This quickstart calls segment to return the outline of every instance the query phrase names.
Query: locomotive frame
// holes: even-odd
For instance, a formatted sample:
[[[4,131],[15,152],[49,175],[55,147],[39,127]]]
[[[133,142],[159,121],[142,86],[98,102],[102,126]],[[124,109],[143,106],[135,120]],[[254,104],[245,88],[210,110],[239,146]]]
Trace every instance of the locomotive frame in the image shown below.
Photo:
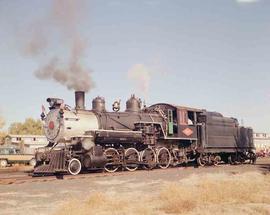
[[[140,168],[152,169],[156,167],[164,169],[169,167],[193,162],[200,166],[211,165],[217,165],[221,162],[233,164],[242,163],[246,161],[255,162],[256,158],[252,134],[252,129],[241,126],[235,118],[224,117],[220,113],[207,111],[203,109],[198,109],[162,103],[155,104],[149,107],[142,107],[141,100],[132,95],[126,104],[125,112],[119,112],[120,102],[113,103],[113,112],[106,111],[104,98],[98,97],[92,101],[92,110],[86,110],[84,92],[80,91],[74,93],[76,106],[74,111],[60,99],[50,98],[46,99],[50,105],[48,114],[43,110],[41,117],[44,122],[44,130],[49,142],[48,147],[37,151],[36,156],[37,164],[34,169],[34,175],[58,173],[69,173],[76,176],[84,169],[104,169],[108,172],[114,172],[120,169],[125,169],[129,171],[134,171]]]

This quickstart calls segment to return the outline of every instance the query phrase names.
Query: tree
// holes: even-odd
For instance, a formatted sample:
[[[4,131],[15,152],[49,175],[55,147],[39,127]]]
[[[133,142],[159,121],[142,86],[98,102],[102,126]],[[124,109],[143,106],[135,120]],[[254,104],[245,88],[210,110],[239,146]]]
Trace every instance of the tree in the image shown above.
[[[0,145],[3,144],[4,144],[6,135],[7,135],[6,132],[5,132],[1,130],[4,126],[5,125],[5,121],[3,117],[0,116]]]
[[[14,123],[11,124],[9,128],[9,133],[12,134],[23,135],[27,135],[31,134],[32,135],[43,135],[43,126],[41,121],[39,120],[35,120],[31,118],[27,118],[23,123],[18,122]]]
[[[3,128],[5,124],[5,120],[1,117],[0,118],[0,129],[2,129]]]
[[[0,131],[0,145],[4,144],[5,143],[5,139],[7,135],[6,132],[2,131]]]

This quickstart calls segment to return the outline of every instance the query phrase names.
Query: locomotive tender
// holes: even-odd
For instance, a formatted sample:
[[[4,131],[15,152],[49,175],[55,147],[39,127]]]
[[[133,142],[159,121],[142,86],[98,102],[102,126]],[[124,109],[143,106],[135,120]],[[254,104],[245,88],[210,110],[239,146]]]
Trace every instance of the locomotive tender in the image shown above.
[[[205,110],[178,106],[162,103],[155,104],[149,107],[142,107],[141,100],[132,95],[126,103],[126,108],[125,112],[120,112],[120,102],[114,102],[112,112],[106,111],[104,98],[96,97],[92,102],[92,110],[85,110],[85,93],[78,90],[75,94],[76,108],[72,109],[64,103],[63,99],[48,98],[50,112],[46,114],[44,108],[41,115],[44,125],[44,131],[49,143],[47,147],[41,151],[37,151],[35,156],[37,161],[33,174],[69,173],[76,176],[84,169],[104,169],[109,172],[114,172],[121,168],[132,171],[141,167],[149,169],[159,167],[164,169],[194,161],[200,166],[209,165],[217,165],[221,162],[232,163],[230,164],[242,163],[246,161],[255,162],[256,158],[253,140],[253,129],[240,126],[236,119],[224,117],[218,112],[209,112]]]

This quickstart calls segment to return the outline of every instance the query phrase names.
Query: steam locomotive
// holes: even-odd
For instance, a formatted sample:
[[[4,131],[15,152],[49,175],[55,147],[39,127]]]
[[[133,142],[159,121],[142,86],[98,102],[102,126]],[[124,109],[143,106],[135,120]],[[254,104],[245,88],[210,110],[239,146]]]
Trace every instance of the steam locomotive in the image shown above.
[[[92,110],[85,110],[85,93],[78,90],[75,94],[76,109],[71,109],[62,99],[48,98],[49,111],[48,114],[44,107],[41,116],[44,123],[44,132],[49,142],[48,146],[36,152],[35,156],[37,163],[34,169],[34,174],[47,174],[68,173],[77,176],[82,170],[104,169],[108,172],[114,172],[120,169],[125,169],[132,172],[140,168],[151,169],[157,167],[164,169],[169,167],[193,162],[200,166],[211,165],[217,165],[222,162],[233,164],[242,163],[248,161],[252,163],[256,162],[255,148],[253,142],[253,130],[239,125],[237,119],[225,117],[221,113],[163,103],[159,103],[148,107],[142,107],[142,101],[133,95],[126,103],[126,111],[120,112],[120,102],[116,101],[111,112],[106,111],[104,98],[98,97],[92,101]]]

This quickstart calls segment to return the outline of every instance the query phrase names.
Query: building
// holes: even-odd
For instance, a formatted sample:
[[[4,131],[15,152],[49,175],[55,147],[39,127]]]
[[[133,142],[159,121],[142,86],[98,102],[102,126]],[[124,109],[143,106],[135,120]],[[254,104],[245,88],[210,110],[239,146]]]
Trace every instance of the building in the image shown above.
[[[257,151],[266,150],[270,150],[270,134],[266,133],[254,133],[253,135],[254,139],[254,143]]]
[[[5,144],[11,145],[21,149],[22,152],[26,154],[34,154],[36,148],[47,146],[48,142],[45,136],[39,135],[8,135],[5,140]]]

